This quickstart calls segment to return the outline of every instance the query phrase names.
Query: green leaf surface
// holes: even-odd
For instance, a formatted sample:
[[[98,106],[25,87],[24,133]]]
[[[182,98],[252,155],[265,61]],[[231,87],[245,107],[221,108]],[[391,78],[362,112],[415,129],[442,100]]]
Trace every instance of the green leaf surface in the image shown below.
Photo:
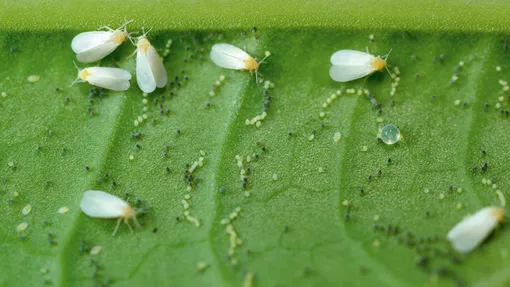
[[[263,6],[259,14],[266,23],[248,15],[246,2],[232,7],[239,15],[212,8],[211,16],[220,13],[226,18],[209,17],[203,4],[176,5],[175,19],[162,17],[168,10],[139,10],[140,14],[155,15],[136,25],[157,27],[148,36],[161,55],[169,38],[173,42],[165,61],[170,85],[145,97],[133,78],[130,90],[89,96],[91,86],[85,83],[69,86],[77,76],[70,41],[77,33],[104,21],[106,12],[92,13],[95,1],[83,3],[83,16],[73,18],[58,12],[54,18],[39,16],[26,23],[13,16],[14,9],[22,9],[28,2],[7,3],[10,13],[0,25],[0,94],[0,148],[0,205],[4,216],[0,224],[0,286],[96,286],[102,283],[113,286],[269,286],[446,286],[461,284],[472,286],[505,286],[509,285],[508,230],[504,225],[479,248],[467,256],[454,253],[444,238],[449,229],[466,215],[488,205],[500,205],[496,190],[506,195],[510,182],[509,100],[499,81],[510,78],[504,35],[472,32],[509,30],[492,17],[471,21],[475,11],[505,12],[487,4],[458,15],[448,24],[471,22],[465,29],[439,28],[441,20],[424,28],[410,13],[404,25],[386,14],[391,7],[370,7],[368,11],[379,11],[373,21],[354,24],[354,16],[346,15],[346,30],[332,14],[345,8],[321,1],[303,25],[303,10]],[[328,75],[330,54],[341,49],[366,50],[380,56],[392,49],[389,61],[391,73],[398,66],[400,83],[391,96],[393,79],[386,71],[346,84],[334,83]],[[103,190],[127,199],[135,207],[145,206],[149,211],[138,219],[143,227],[132,232],[122,223],[116,237],[111,237],[116,221],[86,217],[78,207],[84,191],[91,189]],[[264,94],[264,84],[256,84],[254,73],[221,69],[208,60],[210,47],[217,42],[233,43],[260,59],[266,50],[273,53],[259,69],[264,79],[276,84]],[[127,42],[97,65],[116,66],[135,72],[134,48]],[[392,146],[375,141],[381,124],[397,124],[403,138]],[[134,1],[111,11],[115,21],[104,23],[115,27],[133,13]],[[185,170],[202,156],[204,164],[193,171],[192,190],[188,191]],[[259,128],[244,122],[262,113],[267,95],[272,98]],[[244,189],[236,155],[242,156],[248,180]],[[185,23],[179,23],[194,7],[203,7]],[[56,7],[40,1],[41,16]],[[226,78],[211,97],[210,91],[222,74]],[[201,223],[198,228],[185,217],[186,210]],[[90,247],[102,246],[100,254],[90,255]],[[23,233],[15,230],[22,221],[29,225]],[[32,84],[26,77],[39,74],[40,80]],[[147,118],[135,128],[134,121],[145,114]],[[21,212],[28,203],[33,207],[28,215]],[[78,6],[62,4],[61,12]],[[323,108],[329,97],[344,91]],[[222,220],[231,217],[232,231]],[[336,131],[342,134],[340,141],[333,141]],[[70,209],[65,215],[58,212],[62,206]],[[356,5],[347,5],[347,11],[355,11]],[[218,30],[230,27],[243,27],[237,30]],[[489,178],[497,186],[483,184]],[[316,11],[327,11],[323,19]],[[250,27],[261,26],[255,34]],[[361,13],[360,20],[371,17]]]
[[[241,0],[237,1],[227,0],[204,1],[154,0],[150,1],[120,0],[103,1],[99,0],[77,1],[33,0],[2,0],[0,14],[0,30],[41,31],[71,29],[93,29],[105,25],[115,25],[125,19],[136,19],[136,28],[173,29],[184,30],[250,28],[255,25],[261,28],[296,28],[307,27],[330,28],[351,28],[377,30],[382,29],[407,30],[452,31],[508,32],[510,28],[510,6],[507,1],[494,0],[474,1],[445,0],[441,1],[386,0],[378,1],[334,0],[294,1],[254,0]]]

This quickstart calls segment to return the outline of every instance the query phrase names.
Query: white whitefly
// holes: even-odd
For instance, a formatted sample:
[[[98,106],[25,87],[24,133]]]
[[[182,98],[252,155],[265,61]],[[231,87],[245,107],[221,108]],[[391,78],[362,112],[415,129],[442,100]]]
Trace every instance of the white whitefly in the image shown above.
[[[448,232],[447,237],[455,250],[461,253],[469,253],[481,243],[494,229],[503,219],[505,213],[504,209],[498,207],[490,206],[481,209],[474,214],[464,219],[458,223]]]

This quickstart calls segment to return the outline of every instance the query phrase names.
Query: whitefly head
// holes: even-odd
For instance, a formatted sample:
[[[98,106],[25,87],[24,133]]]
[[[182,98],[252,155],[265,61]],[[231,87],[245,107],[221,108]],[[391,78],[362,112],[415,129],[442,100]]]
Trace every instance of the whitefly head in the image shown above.
[[[386,55],[382,56],[373,57],[372,61],[370,63],[371,67],[376,71],[382,71],[382,69],[387,68],[387,60],[392,50],[390,48],[390,50]],[[390,74],[391,76],[391,73]]]
[[[136,45],[138,50],[140,50],[144,52],[148,52],[147,51],[151,45],[150,41],[147,39],[145,35],[141,35],[143,36],[137,37]]]
[[[70,87],[74,85],[76,83],[85,82],[87,79],[91,74],[87,69],[88,68],[81,69],[81,68],[77,66],[76,62],[73,61],[74,65],[77,70],[77,78],[71,83]]]

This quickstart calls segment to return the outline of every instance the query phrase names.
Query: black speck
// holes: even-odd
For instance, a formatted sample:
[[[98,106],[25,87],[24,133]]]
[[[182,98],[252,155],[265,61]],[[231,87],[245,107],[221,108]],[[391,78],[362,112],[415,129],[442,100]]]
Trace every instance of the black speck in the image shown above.
[[[484,172],[485,173],[487,171],[488,165],[486,161],[482,166],[481,168],[482,172]]]
[[[176,134],[180,135],[181,133],[181,132],[178,128],[176,131]]]
[[[226,188],[225,187],[221,187],[219,191],[222,193],[226,192]]]
[[[158,228],[156,227],[152,229],[152,232],[155,233],[158,231]]]
[[[424,257],[420,257],[416,262],[416,265],[419,267],[423,267],[421,268],[427,267],[429,262],[429,258],[426,256],[422,256]]]
[[[446,266],[441,266],[438,270],[438,274],[440,277],[444,277],[448,275],[450,272],[448,271],[450,270],[445,267]]]

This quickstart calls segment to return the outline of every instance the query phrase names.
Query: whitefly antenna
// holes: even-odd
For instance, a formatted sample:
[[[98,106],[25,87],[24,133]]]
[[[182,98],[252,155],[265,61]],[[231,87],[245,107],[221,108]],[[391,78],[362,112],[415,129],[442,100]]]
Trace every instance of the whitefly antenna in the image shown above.
[[[265,57],[258,63],[259,65],[263,63],[271,54],[269,51],[265,51]]]
[[[120,26],[117,30],[123,29],[126,30],[126,28],[127,24],[128,24],[134,21],[133,19],[129,20],[128,21],[125,17],[124,21],[125,20],[124,24]]]
[[[79,76],[79,74],[76,79],[73,81],[69,87],[71,87],[76,83],[82,82],[82,81]],[[75,67],[78,71],[79,73],[81,70],[77,65],[75,61],[73,61],[73,63]]]
[[[265,56],[259,63],[258,61],[258,65],[262,64],[271,54],[269,51],[265,51]],[[256,79],[256,83],[259,84],[258,77],[259,73],[261,76],[263,75],[258,72],[258,67],[256,71],[255,69]]]
[[[111,32],[116,31],[108,26],[104,25],[105,26],[101,26],[97,29],[99,30],[106,29]]]
[[[392,50],[391,48],[388,53],[384,56],[384,60],[387,61]],[[389,69],[387,65],[385,65],[385,67],[390,76],[392,76],[392,74]]]
[[[143,33],[141,37],[146,37],[147,33],[148,35],[152,29],[151,27],[146,33],[145,31],[143,27],[142,26],[142,31]]]
[[[387,60],[388,59],[390,54],[392,50],[391,48],[388,53],[384,56],[384,59]]]

